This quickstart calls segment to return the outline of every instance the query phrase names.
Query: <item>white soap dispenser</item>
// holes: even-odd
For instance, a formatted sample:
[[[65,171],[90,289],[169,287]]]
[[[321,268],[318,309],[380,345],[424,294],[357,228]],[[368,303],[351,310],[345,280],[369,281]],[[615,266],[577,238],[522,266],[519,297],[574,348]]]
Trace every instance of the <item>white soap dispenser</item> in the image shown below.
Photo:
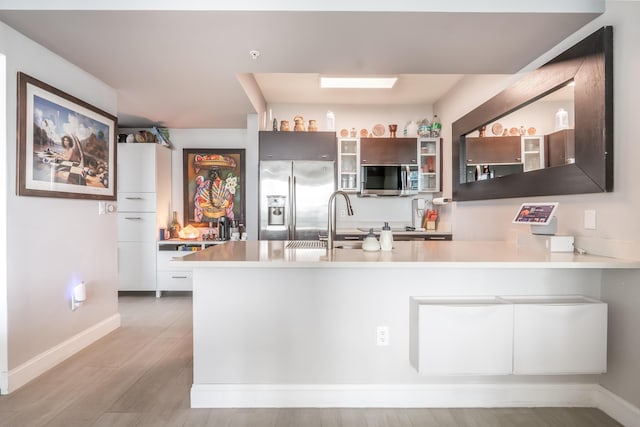
[[[371,228],[368,234],[363,241],[362,248],[365,251],[379,251],[380,249],[380,245],[374,233],[373,234],[373,229]]]
[[[380,239],[380,249],[383,251],[391,251],[393,247],[393,237],[391,229],[388,223],[389,222],[385,222],[381,232]]]

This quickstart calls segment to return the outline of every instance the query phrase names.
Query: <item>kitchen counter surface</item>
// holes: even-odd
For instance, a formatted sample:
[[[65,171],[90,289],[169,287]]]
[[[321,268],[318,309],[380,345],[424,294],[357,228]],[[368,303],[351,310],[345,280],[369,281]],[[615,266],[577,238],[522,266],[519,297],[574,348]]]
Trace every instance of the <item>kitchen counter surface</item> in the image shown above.
[[[173,264],[192,267],[243,268],[375,268],[500,268],[505,269],[524,268],[631,269],[640,268],[640,260],[635,260],[569,253],[552,253],[546,250],[520,246],[511,243],[499,241],[402,241],[394,242],[394,249],[389,252],[366,252],[360,249],[345,249],[337,248],[327,254],[326,249],[286,248],[287,241],[235,241],[203,250],[172,261]]]

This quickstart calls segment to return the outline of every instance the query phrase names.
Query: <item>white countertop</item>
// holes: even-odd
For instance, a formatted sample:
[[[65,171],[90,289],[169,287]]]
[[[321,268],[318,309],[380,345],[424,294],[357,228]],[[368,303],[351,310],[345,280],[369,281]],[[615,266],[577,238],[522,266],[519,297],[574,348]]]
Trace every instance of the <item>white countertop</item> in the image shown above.
[[[611,269],[640,269],[640,261],[570,253],[553,253],[535,248],[517,246],[513,243],[497,241],[402,241],[394,242],[394,249],[389,252],[366,252],[360,249],[335,249],[329,253],[324,249],[290,249],[285,247],[287,242],[283,241],[232,241],[222,245],[213,246],[198,252],[171,261],[172,264],[193,268],[203,267],[230,268],[414,268],[578,268]]]

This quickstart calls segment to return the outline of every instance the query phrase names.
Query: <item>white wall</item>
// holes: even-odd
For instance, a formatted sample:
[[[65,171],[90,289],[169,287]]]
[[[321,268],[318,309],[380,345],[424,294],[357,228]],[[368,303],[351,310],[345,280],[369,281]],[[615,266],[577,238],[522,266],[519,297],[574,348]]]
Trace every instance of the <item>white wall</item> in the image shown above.
[[[0,393],[4,390],[8,390],[8,354],[7,347],[8,341],[7,308],[7,275],[6,277],[7,265],[6,253],[7,245],[7,225],[6,221],[7,209],[6,198],[8,173],[0,174],[0,273],[0,306]],[[4,162],[7,158],[7,142],[6,138],[7,134],[6,123],[6,57],[0,54],[0,161]]]
[[[117,315],[116,219],[114,215],[98,215],[98,201],[35,197],[18,197],[15,192],[16,184],[16,150],[17,72],[21,71],[115,115],[117,111],[116,92],[105,84],[6,26],[0,23],[0,53],[6,56],[6,131],[6,156],[3,149],[0,154],[6,176],[6,206],[7,226],[0,231],[6,236],[7,246],[6,300],[1,301],[0,315],[7,311],[7,348],[1,349],[7,353],[8,376],[11,381],[12,372],[29,364],[42,354],[100,323]],[[71,312],[68,298],[70,287],[79,280],[84,280],[87,285],[87,302],[75,312]]]
[[[613,25],[614,43],[614,192],[610,193],[532,198],[559,201],[560,205],[558,216],[560,233],[577,235],[577,240],[589,244],[591,251],[615,252],[620,256],[640,257],[640,225],[636,213],[640,207],[640,193],[638,189],[640,170],[636,164],[640,154],[640,146],[637,142],[638,104],[637,95],[640,91],[640,50],[636,47],[640,36],[640,1],[607,1],[607,12],[567,39],[527,68],[535,68],[604,25]],[[639,295],[640,274],[636,272],[609,272],[603,275],[602,298],[610,304],[609,329],[609,372],[601,378],[603,386],[640,408],[640,346],[638,342],[637,326],[640,322]],[[456,202],[454,225],[454,238],[468,240],[506,238],[519,229],[509,223],[521,199],[502,199],[474,202]],[[450,158],[451,140],[451,123],[510,84],[517,76],[501,78],[495,76],[467,78],[435,106],[435,111],[442,117],[446,148],[445,159]],[[597,230],[583,229],[583,217],[585,209],[595,209],[597,213]],[[451,191],[451,166],[449,162],[445,167],[447,191]]]

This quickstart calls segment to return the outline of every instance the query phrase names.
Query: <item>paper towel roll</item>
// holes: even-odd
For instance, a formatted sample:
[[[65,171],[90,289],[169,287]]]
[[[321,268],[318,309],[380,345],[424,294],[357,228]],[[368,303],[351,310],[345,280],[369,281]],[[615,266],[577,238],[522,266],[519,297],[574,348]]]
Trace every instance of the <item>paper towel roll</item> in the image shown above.
[[[439,197],[441,198],[433,198],[432,203],[435,205],[445,205],[450,202],[451,202],[451,199],[449,198],[445,198]]]

